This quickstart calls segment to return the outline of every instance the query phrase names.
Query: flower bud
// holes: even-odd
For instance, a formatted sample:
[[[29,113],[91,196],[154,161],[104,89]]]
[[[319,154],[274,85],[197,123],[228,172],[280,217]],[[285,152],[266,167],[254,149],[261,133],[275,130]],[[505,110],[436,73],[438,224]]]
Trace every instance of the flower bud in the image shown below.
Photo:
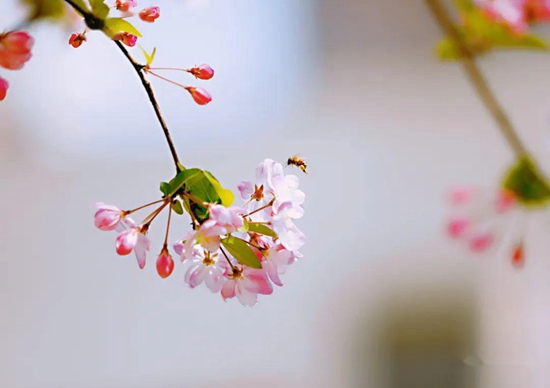
[[[87,40],[85,34],[77,33],[73,33],[70,38],[68,43],[74,48],[77,48],[81,46],[83,42],[84,42]]]
[[[153,6],[155,7],[149,7],[142,10],[139,14],[140,19],[145,22],[153,23],[156,19],[160,17],[160,11],[159,7]]]
[[[195,102],[200,105],[205,105],[211,102],[212,98],[208,91],[205,90],[201,88],[192,87],[188,87],[186,88],[191,95]]]
[[[214,75],[214,71],[210,66],[206,64],[202,64],[202,65],[194,67],[188,70],[188,71],[198,79],[207,80],[211,79]]]
[[[170,254],[165,247],[163,249],[157,260],[156,264],[157,272],[161,278],[166,278],[172,274],[174,267],[174,262]]]
[[[115,4],[115,8],[120,11],[124,12],[128,12],[131,6],[132,7],[136,7],[137,5],[137,0],[116,0]]]
[[[136,35],[131,34],[127,32],[122,32],[115,34],[112,39],[122,41],[122,43],[130,47],[134,47],[136,44],[138,39]]]
[[[4,79],[0,77],[0,101],[4,100],[6,96],[9,86],[8,82]]]

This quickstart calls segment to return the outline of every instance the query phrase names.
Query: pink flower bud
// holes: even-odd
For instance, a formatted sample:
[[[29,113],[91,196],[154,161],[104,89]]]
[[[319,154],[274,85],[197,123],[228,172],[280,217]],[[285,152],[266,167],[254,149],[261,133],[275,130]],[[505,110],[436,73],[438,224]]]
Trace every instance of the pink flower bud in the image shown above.
[[[192,87],[188,87],[186,88],[191,95],[195,102],[200,105],[205,105],[211,102],[212,98],[208,91],[205,90],[201,88]]]
[[[125,230],[124,232],[120,233],[116,240],[116,250],[117,254],[122,255],[127,255],[131,253],[135,247],[138,241],[138,237],[139,229],[136,227]]]
[[[8,82],[4,79],[0,77],[0,101],[4,100],[6,96],[9,86]]]
[[[26,32],[22,31],[16,31],[4,34],[0,34],[0,66],[12,70],[20,70],[24,65],[32,56],[31,51],[35,40]]]
[[[173,271],[174,267],[174,261],[169,253],[166,249],[163,249],[157,260],[156,265],[157,271],[160,277],[164,279],[171,275]]]
[[[470,220],[469,220],[465,218],[455,218],[450,221],[447,226],[447,231],[448,235],[452,238],[458,238],[462,236],[466,231],[470,225]]]
[[[73,33],[70,38],[68,43],[74,48],[77,48],[81,46],[83,42],[84,42],[87,40],[85,35],[80,33]]]
[[[94,223],[97,228],[104,231],[110,231],[115,230],[124,216],[124,212],[114,206],[103,204],[105,203],[99,203],[95,205],[98,209],[94,216]]]
[[[153,23],[156,19],[160,17],[160,11],[159,7],[153,6],[155,7],[149,7],[142,10],[139,14],[140,19],[146,22]]]
[[[134,47],[136,44],[138,39],[136,35],[131,34],[127,32],[120,32],[116,34],[115,34],[112,39],[122,41],[122,43],[130,47]]]
[[[214,75],[214,71],[210,66],[206,64],[202,64],[202,65],[194,67],[188,70],[188,71],[198,79],[207,80],[211,79]]]
[[[115,8],[120,11],[124,12],[128,12],[131,6],[132,7],[136,7],[137,5],[137,0],[116,0],[115,4]]]
[[[494,240],[493,236],[491,234],[485,233],[481,233],[474,235],[470,240],[470,249],[474,252],[482,252],[487,250],[492,244]]]

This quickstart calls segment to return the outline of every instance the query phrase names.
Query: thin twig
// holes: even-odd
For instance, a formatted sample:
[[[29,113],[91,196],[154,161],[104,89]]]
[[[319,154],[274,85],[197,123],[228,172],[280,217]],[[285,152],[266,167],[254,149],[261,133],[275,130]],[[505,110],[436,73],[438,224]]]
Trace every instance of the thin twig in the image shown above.
[[[160,108],[151,85],[145,76],[143,70],[144,66],[135,61],[128,51],[120,41],[114,41],[115,43],[123,53],[133,66],[141,81],[149,97],[151,103],[154,109],[165,136],[167,142],[169,146],[176,169],[176,173],[180,173],[180,164],[176,149],[170,134],[169,130],[160,110]]]
[[[496,122],[500,131],[511,147],[518,158],[524,157],[528,155],[527,151],[510,121],[479,69],[475,60],[475,55],[471,51],[461,35],[456,28],[447,10],[440,0],[426,0],[430,9],[441,28],[456,44],[460,52],[462,62],[470,81],[477,91],[477,93]]]
[[[130,54],[120,41],[115,40],[114,42],[132,65],[139,77],[143,86],[145,89],[161,126],[168,144],[176,169],[176,173],[181,172],[180,164],[176,149],[170,134],[169,130],[161,112],[153,90],[143,71],[145,66],[138,63]],[[71,0],[65,0],[65,2],[72,6],[75,10],[83,16],[86,23],[90,29],[100,29],[104,25],[104,21],[87,11],[81,8]]]

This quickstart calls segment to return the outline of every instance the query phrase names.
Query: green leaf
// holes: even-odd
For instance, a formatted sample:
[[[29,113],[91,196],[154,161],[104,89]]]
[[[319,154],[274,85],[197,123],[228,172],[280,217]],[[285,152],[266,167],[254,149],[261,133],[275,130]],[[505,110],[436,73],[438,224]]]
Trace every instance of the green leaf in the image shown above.
[[[92,13],[97,17],[102,20],[106,18],[110,11],[109,7],[105,4],[105,0],[89,0],[92,9]]]
[[[204,174],[209,181],[214,187],[216,192],[221,200],[221,202],[225,207],[231,206],[234,200],[234,195],[232,191],[228,189],[223,188],[217,179],[208,171],[204,171]]]
[[[185,212],[184,211],[181,202],[178,200],[174,200],[171,205],[172,209],[176,214],[181,215]]]
[[[530,34],[518,35],[504,34],[501,36],[496,37],[493,43],[495,47],[504,48],[517,48],[521,49],[544,50],[548,50],[548,45],[544,38],[540,37],[536,35]]]
[[[264,224],[257,223],[251,222],[252,223],[248,223],[248,229],[249,231],[268,236],[275,238],[277,238],[278,237],[276,233],[270,228]]]
[[[60,19],[64,17],[66,10],[66,6],[63,0],[21,0],[22,3],[30,8],[29,13],[33,20],[42,19]],[[82,3],[82,0],[75,1],[77,5],[81,6],[84,11],[87,11],[88,9],[86,5]]]
[[[261,269],[262,266],[260,261],[254,252],[250,247],[244,240],[237,238],[233,236],[230,236],[220,241],[223,245],[236,260],[241,264],[253,268]]]
[[[160,185],[160,190],[164,195],[164,196],[168,197],[171,191],[171,187],[169,183],[165,182],[161,182]]]
[[[106,18],[105,21],[105,25],[103,29],[104,33],[111,38],[115,35],[120,32],[125,32],[141,37],[141,33],[130,23],[124,19],[120,18]]]
[[[194,176],[201,173],[202,171],[196,168],[184,170],[179,173],[168,183],[170,187],[170,191],[168,196],[172,196],[182,188],[186,183],[189,180]]]
[[[502,182],[502,187],[512,191],[518,198],[521,203],[527,206],[540,206],[547,205],[550,201],[550,186],[537,167],[527,156],[518,160],[507,172]]]
[[[156,53],[156,46],[153,50],[151,54],[148,54],[146,50],[140,45],[139,46],[139,47],[143,53],[146,59],[146,65],[149,66],[151,65],[154,60]],[[180,170],[184,170],[184,168],[181,168],[179,164],[178,167]]]

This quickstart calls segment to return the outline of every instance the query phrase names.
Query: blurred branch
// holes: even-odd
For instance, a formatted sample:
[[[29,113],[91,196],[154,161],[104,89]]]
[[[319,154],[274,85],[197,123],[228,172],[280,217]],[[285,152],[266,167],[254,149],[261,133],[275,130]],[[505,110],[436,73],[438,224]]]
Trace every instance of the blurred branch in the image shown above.
[[[122,52],[131,64],[137,73],[146,92],[152,105],[162,129],[169,147],[176,169],[176,174],[181,171],[181,165],[170,133],[162,114],[151,85],[147,79],[143,70],[144,66],[137,62],[123,45],[120,41],[115,40],[113,41]],[[73,0],[65,0],[65,2],[72,6],[75,10],[83,16],[86,23],[90,29],[100,29],[104,24],[103,20],[99,19],[94,15],[78,6]]]
[[[461,54],[461,60],[463,64],[470,81],[475,88],[479,96],[496,122],[499,129],[511,147],[518,158],[524,157],[528,155],[527,151],[510,121],[503,109],[498,102],[494,94],[479,69],[475,60],[475,56],[469,49],[462,36],[456,28],[447,10],[440,0],[426,0],[431,11],[441,28],[456,44]]]

